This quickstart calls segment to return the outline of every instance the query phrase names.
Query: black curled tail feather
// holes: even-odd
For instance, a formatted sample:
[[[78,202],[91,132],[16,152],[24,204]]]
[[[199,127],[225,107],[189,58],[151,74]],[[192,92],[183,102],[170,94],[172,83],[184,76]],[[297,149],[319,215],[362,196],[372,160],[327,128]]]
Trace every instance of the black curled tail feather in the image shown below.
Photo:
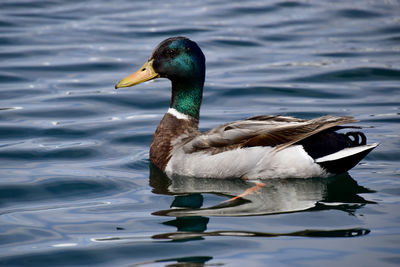
[[[352,131],[345,133],[338,133],[332,130],[328,130],[314,135],[298,143],[303,146],[303,147],[308,154],[314,159],[320,158],[327,155],[337,152],[346,148],[357,147],[357,146],[366,145],[367,141],[366,136],[362,132],[356,131]]]
[[[349,132],[345,133],[346,138],[347,136],[347,142],[348,140],[349,147],[353,147],[362,145],[366,145],[367,141],[367,139],[365,135],[361,132],[357,131],[358,132]]]

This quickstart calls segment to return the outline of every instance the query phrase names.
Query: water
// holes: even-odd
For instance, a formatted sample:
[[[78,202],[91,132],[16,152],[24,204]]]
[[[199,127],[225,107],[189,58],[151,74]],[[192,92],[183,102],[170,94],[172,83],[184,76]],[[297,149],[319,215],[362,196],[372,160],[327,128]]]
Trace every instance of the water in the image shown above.
[[[2,0],[0,8],[0,266],[43,266],[100,265],[107,266],[152,265],[202,266],[206,265],[249,266],[397,266],[400,262],[400,168],[400,93],[400,5],[398,1],[196,1],[86,1]],[[380,142],[379,146],[347,175],[324,179],[296,179],[267,181],[261,193],[227,204],[223,202],[250,187],[250,183],[237,180],[218,181],[175,178],[173,182],[149,166],[148,152],[153,133],[169,103],[169,81],[161,79],[128,89],[113,90],[115,83],[141,66],[161,40],[174,35],[185,35],[199,43],[207,58],[207,73],[200,127],[205,130],[225,122],[260,114],[281,114],[310,118],[326,114],[351,115],[359,119],[370,142]]]

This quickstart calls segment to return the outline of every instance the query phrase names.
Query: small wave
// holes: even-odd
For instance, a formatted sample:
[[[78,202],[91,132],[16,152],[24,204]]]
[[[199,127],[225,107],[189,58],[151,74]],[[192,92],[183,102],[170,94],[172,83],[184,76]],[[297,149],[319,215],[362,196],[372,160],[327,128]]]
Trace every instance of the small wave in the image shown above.
[[[305,77],[297,78],[290,81],[297,82],[323,83],[336,82],[340,82],[363,81],[382,81],[386,80],[399,81],[400,79],[400,70],[394,69],[382,68],[378,68],[363,67],[359,68],[355,68],[344,70],[332,71]]]

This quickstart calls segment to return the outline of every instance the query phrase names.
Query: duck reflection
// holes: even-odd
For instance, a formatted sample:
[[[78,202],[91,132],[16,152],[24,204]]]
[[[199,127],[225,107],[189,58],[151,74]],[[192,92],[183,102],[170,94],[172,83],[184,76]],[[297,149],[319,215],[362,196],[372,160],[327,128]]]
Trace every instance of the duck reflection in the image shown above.
[[[374,203],[359,196],[360,193],[369,193],[374,192],[360,185],[347,174],[343,174],[329,178],[285,179],[270,179],[262,181],[263,185],[254,193],[241,195],[244,191],[255,186],[255,182],[238,179],[204,179],[174,176],[168,177],[154,166],[150,164],[150,184],[153,188],[153,193],[175,196],[169,209],[157,211],[153,215],[168,216],[177,218],[166,222],[164,224],[176,227],[179,232],[157,235],[152,238],[164,238],[178,240],[196,239],[211,235],[270,236],[284,235],[307,236],[354,236],[368,234],[370,230],[362,228],[327,231],[309,230],[291,233],[277,233],[237,232],[233,231],[206,232],[209,216],[250,216],[274,214],[326,209],[338,209],[352,214],[359,208],[368,203]],[[220,203],[204,206],[204,194],[213,194],[225,198]],[[238,194],[242,196],[237,198]]]

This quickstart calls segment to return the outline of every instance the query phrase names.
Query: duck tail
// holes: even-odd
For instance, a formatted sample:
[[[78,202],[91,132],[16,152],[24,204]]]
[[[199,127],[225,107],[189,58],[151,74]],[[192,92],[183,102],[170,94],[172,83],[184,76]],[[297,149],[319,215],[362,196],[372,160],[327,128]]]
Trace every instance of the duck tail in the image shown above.
[[[350,146],[331,154],[315,159],[315,162],[325,169],[329,172],[335,174],[341,173],[345,172],[349,170],[359,163],[367,154],[379,145],[380,143],[366,144],[366,140],[365,135],[359,132],[349,132],[345,135],[351,140]]]

